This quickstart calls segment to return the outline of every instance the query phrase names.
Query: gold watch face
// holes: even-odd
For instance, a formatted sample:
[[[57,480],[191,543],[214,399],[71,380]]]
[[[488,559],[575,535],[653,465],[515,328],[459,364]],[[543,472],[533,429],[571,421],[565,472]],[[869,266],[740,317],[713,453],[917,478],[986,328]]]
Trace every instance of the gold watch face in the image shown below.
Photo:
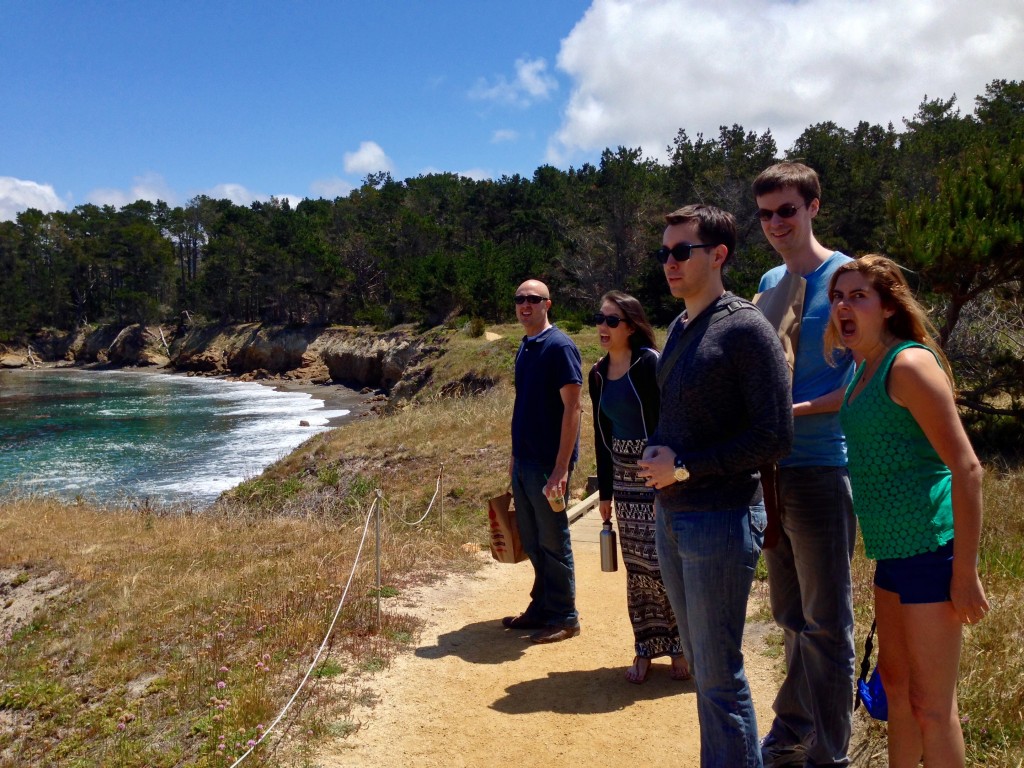
[[[682,467],[676,467],[674,471],[674,479],[678,482],[682,482],[688,479],[690,474],[687,468],[684,466]]]

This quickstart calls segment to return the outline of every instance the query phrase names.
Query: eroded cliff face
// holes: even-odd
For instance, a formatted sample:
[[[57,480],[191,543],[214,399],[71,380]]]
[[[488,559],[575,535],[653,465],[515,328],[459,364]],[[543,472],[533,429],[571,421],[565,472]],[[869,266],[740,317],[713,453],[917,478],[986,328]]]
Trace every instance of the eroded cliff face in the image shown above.
[[[65,363],[160,367],[203,375],[230,375],[243,378],[281,377],[380,389],[403,396],[411,395],[430,375],[423,362],[439,349],[437,336],[418,334],[411,329],[399,329],[382,332],[356,328],[281,327],[256,324],[175,327],[165,326],[107,326],[65,335],[49,333],[36,336],[25,349],[9,351],[3,358],[10,368],[33,364],[28,349],[41,361]]]

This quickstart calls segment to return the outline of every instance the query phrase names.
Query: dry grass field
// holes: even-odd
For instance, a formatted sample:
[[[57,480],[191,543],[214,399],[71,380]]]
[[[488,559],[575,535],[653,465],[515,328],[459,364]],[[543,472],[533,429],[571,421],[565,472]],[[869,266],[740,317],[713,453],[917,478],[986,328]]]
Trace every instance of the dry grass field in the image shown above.
[[[229,766],[267,730],[306,675],[344,594],[345,598],[330,640],[300,695],[246,764],[307,765],[318,744],[359,726],[344,716],[351,707],[368,704],[363,675],[382,668],[417,636],[416,620],[389,608],[389,600],[413,585],[477,566],[477,550],[486,546],[485,501],[506,483],[511,362],[519,339],[516,325],[489,329],[498,339],[453,332],[420,399],[380,417],[361,418],[312,439],[258,477],[251,479],[201,514],[165,514],[150,508],[110,510],[9,494],[0,504],[0,767],[34,765],[91,766]],[[982,571],[993,609],[984,622],[966,630],[960,692],[970,765],[1021,768],[1024,749],[1024,473],[989,469]],[[856,594],[861,642],[870,622],[870,565],[858,554]],[[594,465],[589,401],[584,398],[583,455],[573,485],[577,497]],[[444,396],[444,384],[484,379],[495,384],[480,395]],[[591,328],[577,334],[587,367],[599,355]],[[372,509],[381,511],[380,585],[377,589]],[[885,734],[870,726],[861,738],[876,747]],[[330,678],[330,696],[320,682]]]

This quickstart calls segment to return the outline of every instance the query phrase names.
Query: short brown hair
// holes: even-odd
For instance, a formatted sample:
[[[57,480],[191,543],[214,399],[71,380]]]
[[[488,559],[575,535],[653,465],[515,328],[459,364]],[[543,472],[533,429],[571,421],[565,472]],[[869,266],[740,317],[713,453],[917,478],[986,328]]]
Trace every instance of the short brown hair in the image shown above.
[[[773,165],[761,172],[753,182],[752,187],[755,198],[765,194],[789,187],[795,187],[807,205],[815,199],[820,199],[821,195],[820,181],[816,171],[803,163],[786,161]]]
[[[698,223],[698,234],[703,242],[726,245],[727,250],[726,260],[732,257],[735,249],[736,237],[736,227],[735,218],[728,212],[711,205],[703,204],[691,204],[678,209],[664,216],[668,225],[684,224],[694,221]]]

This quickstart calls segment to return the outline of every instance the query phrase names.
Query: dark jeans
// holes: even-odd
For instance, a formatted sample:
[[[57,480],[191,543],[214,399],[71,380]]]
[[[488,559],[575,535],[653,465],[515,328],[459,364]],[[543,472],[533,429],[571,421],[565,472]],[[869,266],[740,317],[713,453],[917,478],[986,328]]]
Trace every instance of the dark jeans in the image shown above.
[[[782,531],[776,546],[763,550],[768,572],[772,613],[784,633],[787,674],[774,703],[775,719],[770,732],[782,744],[804,744],[807,748],[808,765],[847,765],[853,706],[855,655],[850,562],[854,548],[856,529],[849,478],[846,467],[780,467],[778,474],[778,493]]]
[[[575,604],[574,562],[570,539],[567,511],[554,512],[542,491],[552,470],[518,461],[513,463],[512,488],[521,543],[533,566],[535,574],[530,603],[525,612],[528,616],[550,625],[575,626],[579,619]]]

